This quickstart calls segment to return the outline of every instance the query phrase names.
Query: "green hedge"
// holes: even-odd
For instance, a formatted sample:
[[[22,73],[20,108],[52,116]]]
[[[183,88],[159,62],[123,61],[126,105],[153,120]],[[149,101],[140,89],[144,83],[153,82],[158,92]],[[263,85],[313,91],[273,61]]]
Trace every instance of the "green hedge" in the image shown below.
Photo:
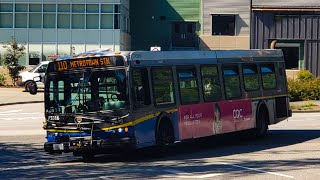
[[[319,100],[320,98],[320,78],[315,78],[309,71],[303,70],[298,73],[298,75],[297,79],[293,80],[288,80],[288,86],[290,101],[294,101],[311,100]]]

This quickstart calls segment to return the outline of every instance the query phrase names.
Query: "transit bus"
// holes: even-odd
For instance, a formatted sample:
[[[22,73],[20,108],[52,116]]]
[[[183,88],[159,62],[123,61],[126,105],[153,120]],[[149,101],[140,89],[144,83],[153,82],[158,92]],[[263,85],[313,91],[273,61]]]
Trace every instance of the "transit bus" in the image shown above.
[[[72,152],[76,156],[90,158],[97,154],[117,152],[148,147],[164,147],[173,143],[204,137],[246,130],[251,130],[258,137],[266,135],[269,125],[275,124],[286,119],[292,115],[289,106],[288,92],[284,58],[281,50],[213,50],[209,51],[161,51],[157,52],[147,51],[120,52],[100,51],[91,51],[72,57],[63,57],[49,63],[46,74],[45,89],[45,121],[44,125],[47,141],[44,146],[45,151],[51,153],[65,153]]]

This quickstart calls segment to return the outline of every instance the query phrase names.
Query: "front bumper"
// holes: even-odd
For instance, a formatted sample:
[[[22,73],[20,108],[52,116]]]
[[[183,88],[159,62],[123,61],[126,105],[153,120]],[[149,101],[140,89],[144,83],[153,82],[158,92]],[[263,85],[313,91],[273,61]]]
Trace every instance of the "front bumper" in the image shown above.
[[[97,154],[101,153],[112,153],[124,151],[131,150],[135,149],[135,142],[134,138],[130,137],[123,137],[111,138],[100,140],[93,140],[92,143],[90,139],[86,139],[82,137],[78,137],[80,138],[70,138],[70,142],[46,142],[44,145],[44,150],[49,153],[67,153],[72,152],[75,154],[81,154],[81,152],[85,152],[89,151],[97,153]]]

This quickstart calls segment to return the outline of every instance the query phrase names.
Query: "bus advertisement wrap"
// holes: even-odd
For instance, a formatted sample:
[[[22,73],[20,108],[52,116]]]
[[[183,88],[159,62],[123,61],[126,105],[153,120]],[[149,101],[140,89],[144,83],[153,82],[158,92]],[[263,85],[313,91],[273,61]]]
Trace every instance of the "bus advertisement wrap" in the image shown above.
[[[178,108],[179,116],[179,134],[180,140],[209,136],[211,135],[224,133],[253,128],[254,126],[252,115],[251,104],[251,100],[234,100],[230,101],[215,103],[210,103],[191,105],[183,105]]]

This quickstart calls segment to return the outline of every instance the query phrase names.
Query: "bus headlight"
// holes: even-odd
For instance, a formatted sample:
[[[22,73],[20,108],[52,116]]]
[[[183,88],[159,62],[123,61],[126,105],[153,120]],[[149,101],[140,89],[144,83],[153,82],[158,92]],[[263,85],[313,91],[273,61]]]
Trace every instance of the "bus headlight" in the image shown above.
[[[75,120],[77,123],[81,123],[82,122],[82,118],[80,117],[76,117]]]
[[[120,128],[118,130],[119,133],[123,132],[123,130],[124,129]]]

